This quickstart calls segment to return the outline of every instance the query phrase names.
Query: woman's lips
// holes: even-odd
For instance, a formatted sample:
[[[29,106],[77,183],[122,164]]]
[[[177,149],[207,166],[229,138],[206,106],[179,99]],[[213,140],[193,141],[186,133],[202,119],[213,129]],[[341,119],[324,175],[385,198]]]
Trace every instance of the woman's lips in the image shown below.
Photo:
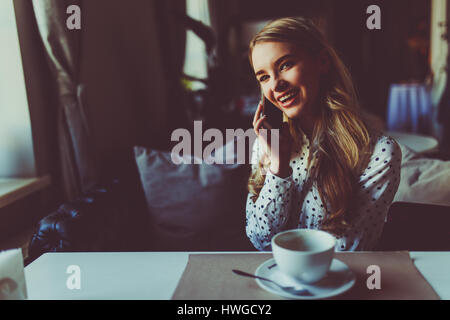
[[[297,101],[299,97],[299,91],[297,88],[294,92],[294,96],[289,99],[288,100],[284,102],[278,101],[281,107],[285,108],[289,107]]]

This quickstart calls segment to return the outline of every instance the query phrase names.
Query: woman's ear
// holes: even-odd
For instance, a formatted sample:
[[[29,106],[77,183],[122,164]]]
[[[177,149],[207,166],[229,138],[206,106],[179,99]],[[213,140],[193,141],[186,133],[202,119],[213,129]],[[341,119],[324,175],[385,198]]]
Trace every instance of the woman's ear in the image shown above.
[[[329,70],[330,66],[330,59],[325,49],[322,49],[318,57],[319,70],[320,74],[327,74]]]

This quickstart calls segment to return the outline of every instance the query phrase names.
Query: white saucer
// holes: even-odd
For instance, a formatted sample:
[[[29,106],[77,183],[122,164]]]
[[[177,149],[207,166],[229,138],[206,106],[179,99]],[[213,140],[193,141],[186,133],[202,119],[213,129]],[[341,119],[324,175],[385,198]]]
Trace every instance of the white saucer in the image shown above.
[[[330,269],[325,277],[316,283],[310,284],[306,284],[296,281],[281,273],[273,258],[262,263],[256,270],[255,275],[273,280],[274,281],[283,286],[292,286],[300,288],[303,287],[309,290],[314,295],[310,296],[306,296],[294,295],[283,290],[271,282],[258,279],[256,281],[260,287],[272,293],[285,297],[295,299],[323,299],[341,294],[350,289],[355,284],[355,275],[346,264],[339,260],[333,259]]]

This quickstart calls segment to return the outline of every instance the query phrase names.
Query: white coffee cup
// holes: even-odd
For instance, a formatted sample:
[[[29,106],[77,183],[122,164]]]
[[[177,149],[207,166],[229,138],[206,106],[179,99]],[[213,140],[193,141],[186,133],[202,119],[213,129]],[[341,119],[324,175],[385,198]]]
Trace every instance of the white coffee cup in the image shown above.
[[[292,229],[276,234],[271,240],[273,256],[280,270],[286,275],[299,281],[306,283],[311,283],[316,282],[323,278],[329,270],[334,254],[336,242],[335,237],[328,233],[320,230],[300,229]]]

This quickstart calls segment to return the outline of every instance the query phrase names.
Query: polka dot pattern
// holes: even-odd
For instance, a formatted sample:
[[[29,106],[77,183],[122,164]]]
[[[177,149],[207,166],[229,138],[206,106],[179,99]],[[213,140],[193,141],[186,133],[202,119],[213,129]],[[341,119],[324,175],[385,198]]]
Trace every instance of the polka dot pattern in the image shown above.
[[[323,203],[318,191],[316,183],[309,175],[307,166],[310,152],[308,139],[303,135],[303,148],[294,148],[290,162],[291,172],[290,177],[282,178],[277,176],[268,171],[266,177],[264,185],[255,203],[251,199],[252,194],[248,194],[246,209],[246,234],[257,250],[271,250],[271,239],[275,234],[285,230],[294,228],[321,229],[324,220],[332,212],[325,210],[330,208],[329,203]],[[355,184],[355,189],[353,197],[355,200],[349,212],[350,226],[343,235],[337,237],[336,251],[372,250],[381,234],[389,207],[397,191],[400,179],[401,152],[399,146],[392,138],[378,134],[374,139],[373,146],[373,153],[366,168],[360,174]],[[257,152],[258,144],[256,139],[253,149],[252,164],[257,163]]]

